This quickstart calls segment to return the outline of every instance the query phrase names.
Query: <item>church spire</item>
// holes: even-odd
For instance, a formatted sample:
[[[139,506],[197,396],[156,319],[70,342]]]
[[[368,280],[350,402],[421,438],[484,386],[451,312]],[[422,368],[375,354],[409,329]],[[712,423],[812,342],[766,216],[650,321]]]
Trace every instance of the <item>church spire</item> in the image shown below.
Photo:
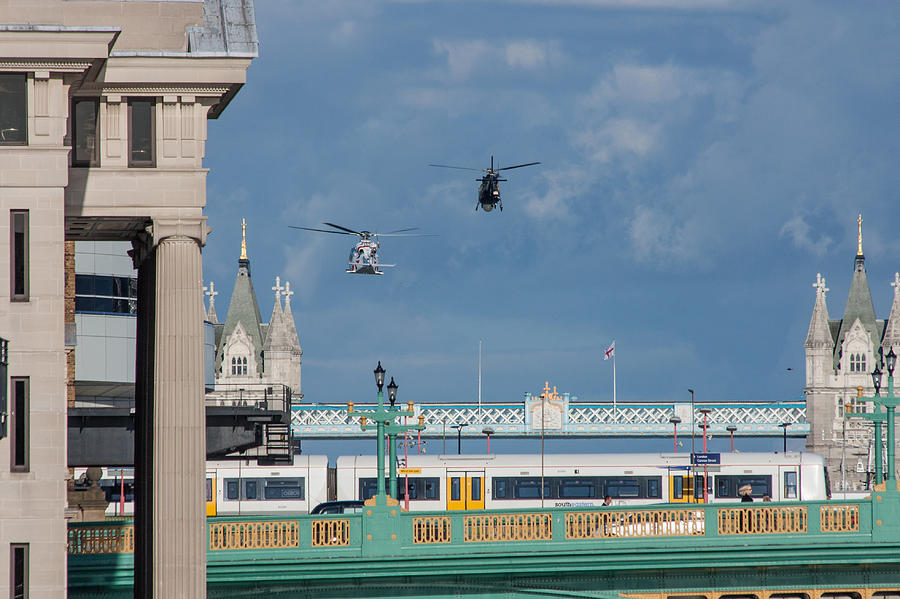
[[[862,220],[861,213],[858,217],[858,252],[855,258],[854,270],[845,310],[836,342],[834,357],[835,366],[839,363],[842,345],[846,335],[858,319],[872,340],[873,347],[878,347],[879,341],[874,308],[866,273],[865,264],[865,258],[862,252],[862,243],[861,228]]]
[[[822,348],[826,348],[830,350],[833,346],[833,341],[828,322],[828,315],[825,294],[829,290],[825,285],[825,278],[819,273],[817,273],[817,281],[813,285],[816,289],[816,296],[814,308],[810,323],[807,337],[804,345],[807,349]]]

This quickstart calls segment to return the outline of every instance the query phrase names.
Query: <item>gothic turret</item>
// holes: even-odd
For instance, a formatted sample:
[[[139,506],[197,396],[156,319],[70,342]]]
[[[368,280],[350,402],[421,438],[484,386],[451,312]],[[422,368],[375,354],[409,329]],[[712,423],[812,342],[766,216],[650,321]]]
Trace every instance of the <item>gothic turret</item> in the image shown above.
[[[818,272],[816,283],[812,286],[816,288],[815,302],[806,340],[804,344],[806,351],[807,366],[806,371],[806,387],[813,387],[821,384],[825,376],[831,372],[831,357],[833,353],[834,343],[830,328],[826,300],[826,293],[828,289],[825,285],[825,278]]]
[[[895,277],[891,285],[894,289],[894,294],[892,306],[889,317],[886,323],[882,343],[882,355],[887,355],[893,346],[895,354],[900,354],[900,273],[895,272]]]
[[[858,221],[859,228],[858,245],[858,251],[854,263],[854,270],[845,311],[840,324],[833,357],[835,369],[840,369],[842,365],[846,368],[848,361],[842,358],[849,350],[848,346],[852,338],[855,342],[854,361],[858,351],[876,352],[880,341],[873,302],[871,296],[865,269],[865,258],[862,252],[862,236],[861,229],[862,219],[860,214]],[[864,344],[862,340],[863,332],[868,339]],[[870,355],[869,363],[874,364],[874,357]]]

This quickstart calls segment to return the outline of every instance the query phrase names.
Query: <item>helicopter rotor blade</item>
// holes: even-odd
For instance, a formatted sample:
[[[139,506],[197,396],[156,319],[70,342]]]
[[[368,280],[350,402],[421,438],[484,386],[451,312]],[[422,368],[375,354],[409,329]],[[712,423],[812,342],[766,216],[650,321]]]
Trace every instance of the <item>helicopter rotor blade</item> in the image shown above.
[[[324,222],[323,224],[339,229],[343,231],[357,235],[362,236],[362,233],[342,226],[327,222]]]
[[[327,230],[314,228],[287,225],[291,228],[305,230],[320,232],[336,234],[350,235],[353,233],[349,233],[342,231]]]
[[[399,233],[416,230],[420,229],[417,227],[413,227],[411,228],[407,228],[390,231],[384,235]]]
[[[447,168],[463,170],[468,170],[482,172],[486,169],[481,169],[466,167],[446,165],[434,164],[428,164],[428,166],[434,167]]]
[[[540,162],[532,162],[530,163],[522,164],[518,165],[500,168],[498,166],[497,171],[514,169],[524,167],[541,164]]]
[[[428,234],[406,233],[389,233],[383,234],[373,233],[372,236],[375,237],[435,237],[439,235],[433,234]]]

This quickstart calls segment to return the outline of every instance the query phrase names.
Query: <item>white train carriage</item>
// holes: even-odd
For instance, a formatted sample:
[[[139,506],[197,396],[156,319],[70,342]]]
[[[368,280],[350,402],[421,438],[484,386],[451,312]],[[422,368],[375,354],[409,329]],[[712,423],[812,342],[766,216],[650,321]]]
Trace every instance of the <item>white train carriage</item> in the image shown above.
[[[290,512],[297,513],[307,513],[318,504],[327,501],[328,460],[326,456],[294,455],[293,465],[259,465],[250,460],[207,462],[207,515],[259,515]]]
[[[398,475],[398,496],[403,501],[408,487],[410,510],[451,510],[599,506],[607,494],[616,505],[672,503],[734,502],[739,499],[739,489],[748,483],[752,488],[752,496],[758,500],[768,495],[774,501],[816,500],[827,496],[824,460],[816,454],[789,452],[785,453],[722,453],[719,464],[691,465],[689,454],[550,454],[541,455],[472,455],[410,456]],[[346,456],[336,459],[337,500],[366,499],[374,495],[376,487],[376,456]]]

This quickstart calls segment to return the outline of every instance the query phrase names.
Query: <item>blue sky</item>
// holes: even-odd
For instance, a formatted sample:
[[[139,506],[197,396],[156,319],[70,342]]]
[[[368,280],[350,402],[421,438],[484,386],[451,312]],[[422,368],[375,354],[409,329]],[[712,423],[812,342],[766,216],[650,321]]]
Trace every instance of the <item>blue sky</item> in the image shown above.
[[[693,1],[677,4],[653,0],[553,0],[464,2],[259,0],[255,5],[261,54],[249,68],[247,83],[218,121],[209,122],[207,215],[214,230],[204,251],[205,278],[216,283],[218,314],[224,318],[240,248],[240,219],[246,217],[252,273],[264,320],[272,313],[274,276],[290,280],[303,355],[303,401],[342,402],[374,399],[372,370],[379,359],[400,386],[400,401],[451,402],[475,399],[477,345],[483,340],[483,400],[511,403],[540,390],[545,380],[584,401],[611,401],[612,369],[601,353],[615,337],[618,401],[687,401],[692,387],[699,402],[791,399],[802,396],[805,339],[818,271],[827,278],[829,313],[834,319],[843,313],[856,249],[856,214],[863,213],[865,255],[877,316],[885,319],[891,306],[893,272],[900,269],[898,229],[900,56],[900,8],[895,2],[843,3]],[[383,240],[382,260],[399,265],[381,277],[344,275],[352,238],[288,229],[288,225],[318,227],[323,220],[377,232],[414,226],[439,237]],[[503,165],[541,160],[540,166],[510,171],[503,187],[504,212],[477,213],[474,173],[426,167],[429,162],[485,167],[492,155]]]

